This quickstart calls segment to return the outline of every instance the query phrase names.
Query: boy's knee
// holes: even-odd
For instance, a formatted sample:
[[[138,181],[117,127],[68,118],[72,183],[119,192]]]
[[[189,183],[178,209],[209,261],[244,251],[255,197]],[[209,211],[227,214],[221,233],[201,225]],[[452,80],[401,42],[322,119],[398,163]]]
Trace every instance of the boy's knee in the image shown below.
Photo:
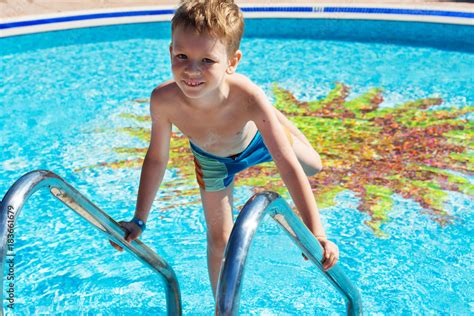
[[[312,163],[305,166],[304,167],[305,174],[308,176],[313,176],[322,171],[323,168],[321,160],[319,156],[319,154],[317,154],[317,156],[312,162]]]
[[[320,158],[321,157],[317,157],[319,158],[317,161],[315,168],[316,173],[318,173],[322,171],[323,167],[322,162]]]
[[[230,231],[229,233],[224,232],[220,232],[218,233],[208,233],[208,249],[214,254],[218,254],[223,253],[227,244],[230,235]]]
[[[305,168],[304,169],[306,175],[309,176],[313,176],[322,171],[322,166],[321,164],[317,164],[313,166],[308,166]]]

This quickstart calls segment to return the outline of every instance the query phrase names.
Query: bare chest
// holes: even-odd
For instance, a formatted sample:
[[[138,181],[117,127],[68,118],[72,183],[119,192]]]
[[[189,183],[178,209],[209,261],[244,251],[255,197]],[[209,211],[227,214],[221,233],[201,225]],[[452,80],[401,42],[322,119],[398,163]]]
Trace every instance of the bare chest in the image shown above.
[[[219,156],[225,157],[239,153],[245,149],[255,134],[257,128],[253,122],[241,111],[230,108],[217,111],[196,111],[184,109],[174,117],[172,123],[197,146],[209,153]]]

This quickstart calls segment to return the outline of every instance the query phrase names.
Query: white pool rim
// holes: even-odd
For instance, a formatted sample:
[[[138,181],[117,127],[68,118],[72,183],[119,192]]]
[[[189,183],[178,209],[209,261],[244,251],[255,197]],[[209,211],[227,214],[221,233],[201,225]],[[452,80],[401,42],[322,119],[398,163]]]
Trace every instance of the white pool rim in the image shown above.
[[[438,23],[468,25],[474,26],[474,5],[472,10],[439,5],[426,5],[362,4],[330,4],[320,3],[316,6],[313,4],[241,5],[245,18],[300,18],[323,19],[350,19],[373,20],[402,21]],[[138,7],[127,7],[108,9],[69,11],[59,13],[38,15],[31,15],[13,18],[4,18],[0,20],[0,37],[7,37],[26,34],[98,26],[165,21],[170,21],[177,6],[140,6]]]

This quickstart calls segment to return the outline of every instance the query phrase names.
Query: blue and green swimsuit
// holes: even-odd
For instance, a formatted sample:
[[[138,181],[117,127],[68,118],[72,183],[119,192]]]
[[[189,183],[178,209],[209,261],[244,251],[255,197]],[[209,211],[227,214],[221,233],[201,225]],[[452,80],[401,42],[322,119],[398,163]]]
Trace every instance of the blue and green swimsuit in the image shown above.
[[[206,152],[194,144],[190,140],[190,145],[194,158],[197,181],[200,187],[206,191],[220,191],[227,187],[233,182],[235,174],[259,163],[272,161],[272,157],[269,151],[265,145],[262,136],[258,130],[251,142],[245,150],[239,154],[228,157],[221,157]]]

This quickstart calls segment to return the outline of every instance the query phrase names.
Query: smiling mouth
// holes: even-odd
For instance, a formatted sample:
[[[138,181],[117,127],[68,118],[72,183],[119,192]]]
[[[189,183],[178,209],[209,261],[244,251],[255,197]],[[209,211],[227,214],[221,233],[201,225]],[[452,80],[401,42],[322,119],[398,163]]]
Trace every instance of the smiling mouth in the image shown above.
[[[197,81],[191,80],[183,80],[184,83],[188,86],[192,87],[196,87],[203,84],[204,82]]]

